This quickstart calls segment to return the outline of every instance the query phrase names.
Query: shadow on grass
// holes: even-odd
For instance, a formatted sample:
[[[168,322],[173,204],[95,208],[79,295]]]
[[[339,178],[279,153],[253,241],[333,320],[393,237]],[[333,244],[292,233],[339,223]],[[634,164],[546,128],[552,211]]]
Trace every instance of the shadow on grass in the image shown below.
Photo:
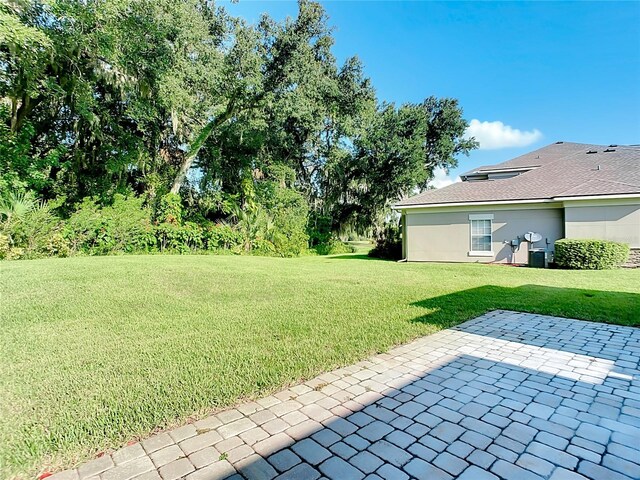
[[[336,259],[341,260],[362,260],[381,261],[385,261],[378,258],[371,257],[366,254],[358,253],[353,254],[341,254],[328,256],[327,258],[334,260]]]
[[[412,320],[414,322],[427,323],[446,328],[493,310],[509,310],[594,321],[629,326],[640,326],[640,294],[623,292],[552,287],[540,285],[524,285],[516,287],[508,287],[488,285],[422,300],[411,305],[425,308],[429,312]]]
[[[368,256],[367,254],[359,253],[352,254],[341,254],[333,256],[327,257],[331,259],[348,260],[364,260],[384,262],[391,262],[396,263],[396,260],[390,260],[373,257]]]

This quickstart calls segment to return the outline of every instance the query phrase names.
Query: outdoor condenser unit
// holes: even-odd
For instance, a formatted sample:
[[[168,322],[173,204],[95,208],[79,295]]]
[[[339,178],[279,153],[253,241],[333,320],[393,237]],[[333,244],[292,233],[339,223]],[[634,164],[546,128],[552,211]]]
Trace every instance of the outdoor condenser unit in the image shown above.
[[[531,249],[528,253],[528,266],[534,268],[547,268],[548,264],[548,252],[544,249]]]
[[[525,240],[529,243],[528,260],[528,266],[534,268],[547,268],[548,264],[548,252],[546,248],[532,248],[534,243],[539,241],[543,238],[539,233],[531,232],[527,232],[524,236]]]

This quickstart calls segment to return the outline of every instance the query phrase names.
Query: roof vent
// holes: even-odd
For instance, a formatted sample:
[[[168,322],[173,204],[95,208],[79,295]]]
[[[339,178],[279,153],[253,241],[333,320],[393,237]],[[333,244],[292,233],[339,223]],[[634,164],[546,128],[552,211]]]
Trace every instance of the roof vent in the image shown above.
[[[594,150],[590,150],[585,153],[590,154],[594,154],[598,152]]]
[[[615,152],[617,150],[613,149],[609,148],[610,149],[605,149],[604,152],[607,153],[611,152]]]

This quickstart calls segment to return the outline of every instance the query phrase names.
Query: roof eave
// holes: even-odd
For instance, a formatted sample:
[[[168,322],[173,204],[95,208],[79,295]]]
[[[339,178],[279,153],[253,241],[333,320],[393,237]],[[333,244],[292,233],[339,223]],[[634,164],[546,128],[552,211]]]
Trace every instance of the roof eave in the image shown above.
[[[465,202],[450,202],[426,204],[413,204],[405,205],[397,204],[391,207],[395,210],[400,210],[420,208],[452,207],[457,206],[489,205],[513,204],[536,203],[549,203],[555,201],[551,199],[526,199],[524,200],[511,200],[487,201]]]
[[[611,194],[582,195],[573,196],[555,197],[556,202],[557,201],[587,200],[610,199],[638,198],[640,198],[640,193]]]
[[[422,208],[432,208],[445,207],[468,206],[497,205],[544,203],[554,203],[563,201],[586,200],[612,199],[635,198],[640,198],[640,193],[630,193],[628,194],[613,194],[591,195],[555,197],[538,199],[522,199],[482,201],[466,202],[452,202],[442,203],[420,204],[411,204],[407,205],[397,204],[392,206],[392,210],[404,210]]]

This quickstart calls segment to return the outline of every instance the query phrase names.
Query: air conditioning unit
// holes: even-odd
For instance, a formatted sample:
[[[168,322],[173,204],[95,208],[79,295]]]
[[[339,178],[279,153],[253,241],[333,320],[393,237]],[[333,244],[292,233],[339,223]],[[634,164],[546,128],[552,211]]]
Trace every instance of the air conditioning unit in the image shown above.
[[[547,268],[549,261],[549,252],[545,249],[538,248],[540,249],[530,249],[528,253],[528,266],[534,268]]]
[[[533,248],[533,244],[541,240],[543,235],[531,231],[524,234],[524,239],[529,243],[528,260],[528,266],[534,268],[547,268],[549,261],[549,253],[546,248]]]

